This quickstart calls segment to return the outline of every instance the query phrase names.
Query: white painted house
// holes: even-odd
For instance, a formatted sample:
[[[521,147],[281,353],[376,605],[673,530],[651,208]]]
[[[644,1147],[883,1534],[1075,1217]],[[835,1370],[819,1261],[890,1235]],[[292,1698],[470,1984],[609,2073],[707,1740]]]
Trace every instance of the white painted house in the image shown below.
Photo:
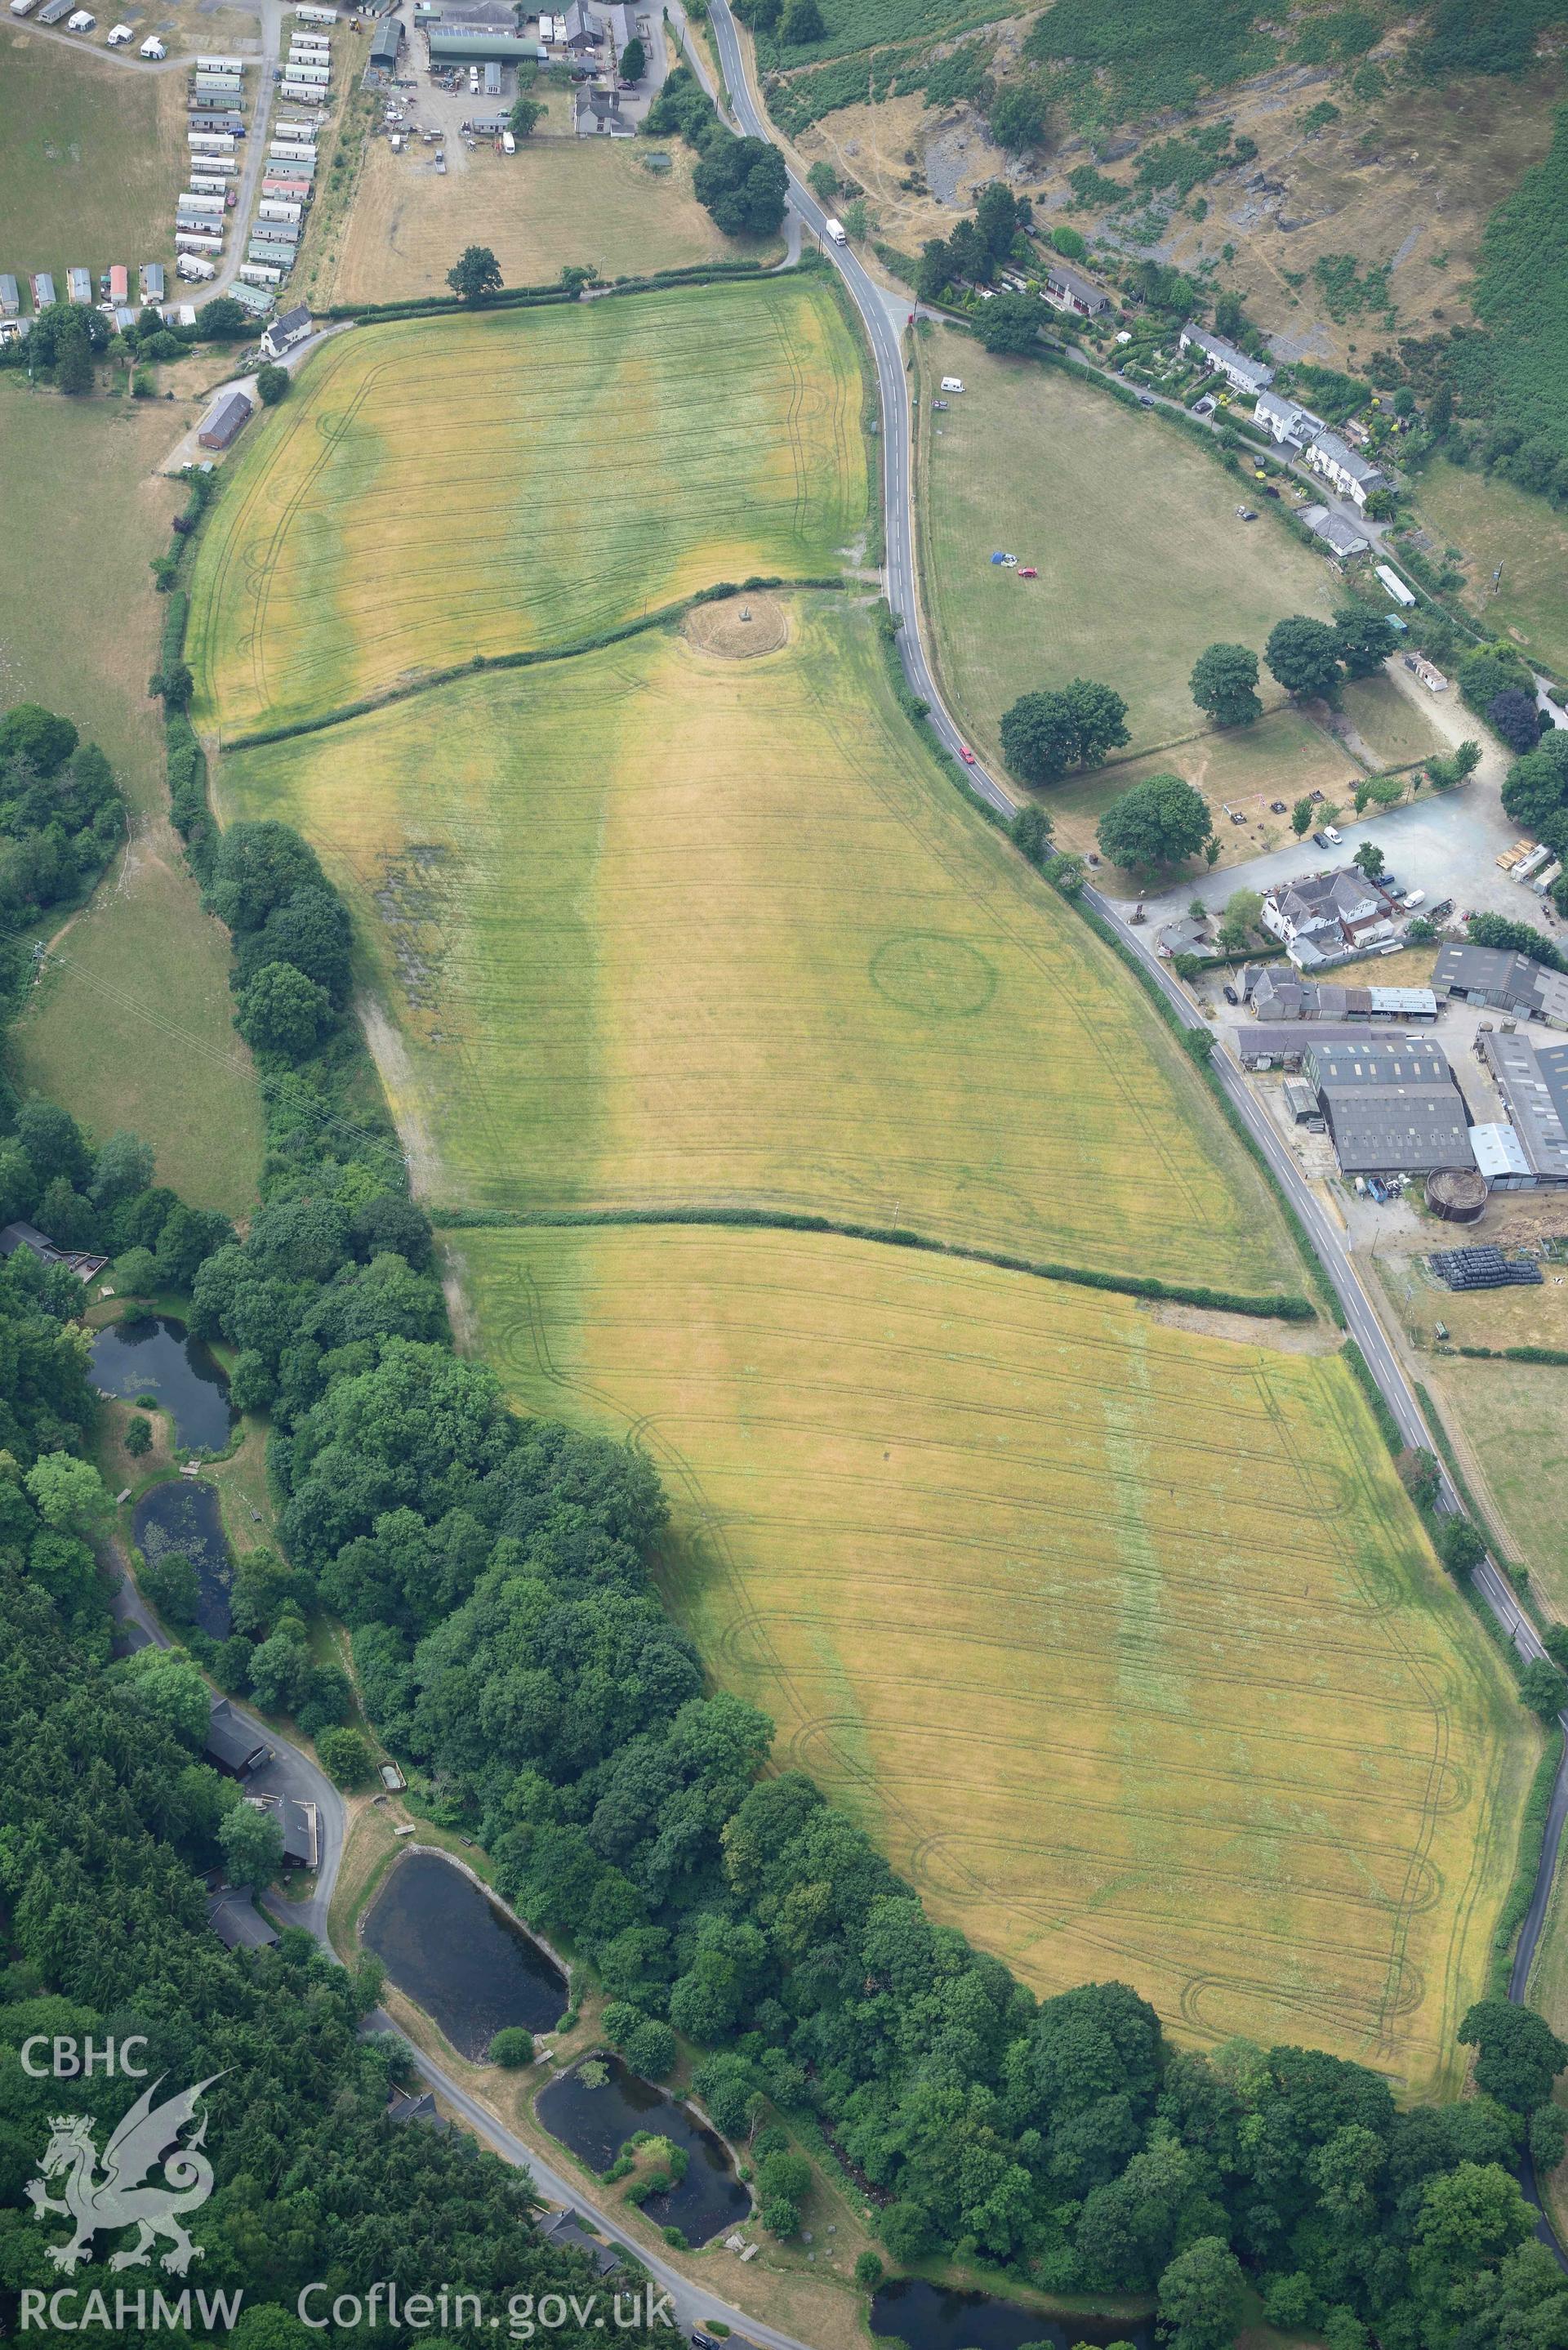
[[[1348,499],[1359,508],[1364,508],[1370,493],[1384,485],[1386,479],[1381,468],[1357,452],[1335,432],[1328,430],[1320,433],[1305,452],[1308,465],[1327,480],[1339,494]]]
[[[1274,369],[1263,362],[1251,359],[1231,343],[1189,323],[1180,330],[1179,348],[1197,350],[1211,370],[1220,372],[1235,389],[1258,396],[1273,381]]]
[[[1286,396],[1265,390],[1258,398],[1253,412],[1255,421],[1265,427],[1276,442],[1303,449],[1325,429],[1324,421],[1301,407]]]

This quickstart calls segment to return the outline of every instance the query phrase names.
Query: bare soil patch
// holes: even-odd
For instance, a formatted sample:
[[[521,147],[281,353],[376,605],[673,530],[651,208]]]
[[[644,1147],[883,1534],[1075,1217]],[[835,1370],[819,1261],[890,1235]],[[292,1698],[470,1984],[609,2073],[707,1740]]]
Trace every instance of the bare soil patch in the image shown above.
[[[1292,1324],[1214,1309],[1201,1308],[1169,1301],[1140,1301],[1137,1309],[1166,1326],[1241,1344],[1255,1348],[1261,1346],[1293,1354],[1325,1355],[1336,1351],[1341,1342],[1337,1335],[1321,1324]]]

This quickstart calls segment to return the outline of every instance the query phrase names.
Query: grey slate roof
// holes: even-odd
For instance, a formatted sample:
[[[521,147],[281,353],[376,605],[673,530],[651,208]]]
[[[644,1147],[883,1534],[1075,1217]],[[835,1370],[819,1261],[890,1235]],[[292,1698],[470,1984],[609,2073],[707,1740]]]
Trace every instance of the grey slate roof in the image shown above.
[[[1491,1031],[1478,1037],[1482,1057],[1501,1096],[1510,1121],[1532,1172],[1545,1180],[1568,1181],[1568,1044],[1537,1045],[1525,1036]]]
[[[1439,992],[1496,1001],[1504,1008],[1568,1027],[1568,976],[1552,970],[1516,950],[1490,948],[1467,942],[1446,942],[1440,949],[1435,962],[1432,984]]]
[[[1465,1104],[1452,1082],[1445,1085],[1329,1085],[1319,1089],[1319,1099],[1332,1132],[1341,1169],[1345,1173],[1426,1173],[1446,1169],[1467,1169],[1475,1165]]]
[[[1406,1085],[1427,1087],[1455,1084],[1447,1055],[1438,1045],[1423,1042],[1415,1045],[1377,1033],[1365,1033],[1345,1041],[1312,1038],[1305,1046],[1305,1070],[1320,1088],[1332,1086],[1345,1089]]]

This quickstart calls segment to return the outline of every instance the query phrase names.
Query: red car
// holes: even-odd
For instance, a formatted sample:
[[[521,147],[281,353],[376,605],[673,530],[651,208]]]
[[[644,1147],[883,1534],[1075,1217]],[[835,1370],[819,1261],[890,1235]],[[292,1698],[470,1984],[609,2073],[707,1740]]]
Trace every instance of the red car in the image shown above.
[[[1019,572],[1019,577],[1028,579],[1033,579],[1039,577],[1037,568],[1033,567],[1022,567]]]
[[[972,750],[966,744],[961,743],[959,747],[959,754],[963,763],[969,765],[974,765],[976,762],[976,756]]]

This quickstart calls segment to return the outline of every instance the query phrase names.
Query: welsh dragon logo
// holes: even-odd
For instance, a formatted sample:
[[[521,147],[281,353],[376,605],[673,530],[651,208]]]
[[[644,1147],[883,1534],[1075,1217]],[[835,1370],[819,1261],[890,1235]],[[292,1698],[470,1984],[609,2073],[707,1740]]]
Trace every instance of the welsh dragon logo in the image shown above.
[[[75,2225],[71,2241],[47,2249],[55,2268],[68,2274],[88,2259],[95,2234],[136,2227],[136,2243],[113,2254],[108,2265],[115,2271],[149,2263],[156,2240],[169,2239],[170,2248],[161,2257],[161,2268],[180,2276],[204,2252],[192,2241],[182,2220],[206,2202],[214,2184],[212,2166],[202,2151],[207,2122],[205,2112],[189,2141],[178,2138],[217,2074],[153,2108],[151,2101],[162,2076],[145,2090],[115,2127],[103,2155],[101,2173],[91,2116],[54,2116],[39,2174],[25,2189],[39,2220],[63,2216]],[[144,2184],[151,2171],[161,2166],[165,2184]],[[64,2178],[60,2199],[50,2197],[47,2182]]]

